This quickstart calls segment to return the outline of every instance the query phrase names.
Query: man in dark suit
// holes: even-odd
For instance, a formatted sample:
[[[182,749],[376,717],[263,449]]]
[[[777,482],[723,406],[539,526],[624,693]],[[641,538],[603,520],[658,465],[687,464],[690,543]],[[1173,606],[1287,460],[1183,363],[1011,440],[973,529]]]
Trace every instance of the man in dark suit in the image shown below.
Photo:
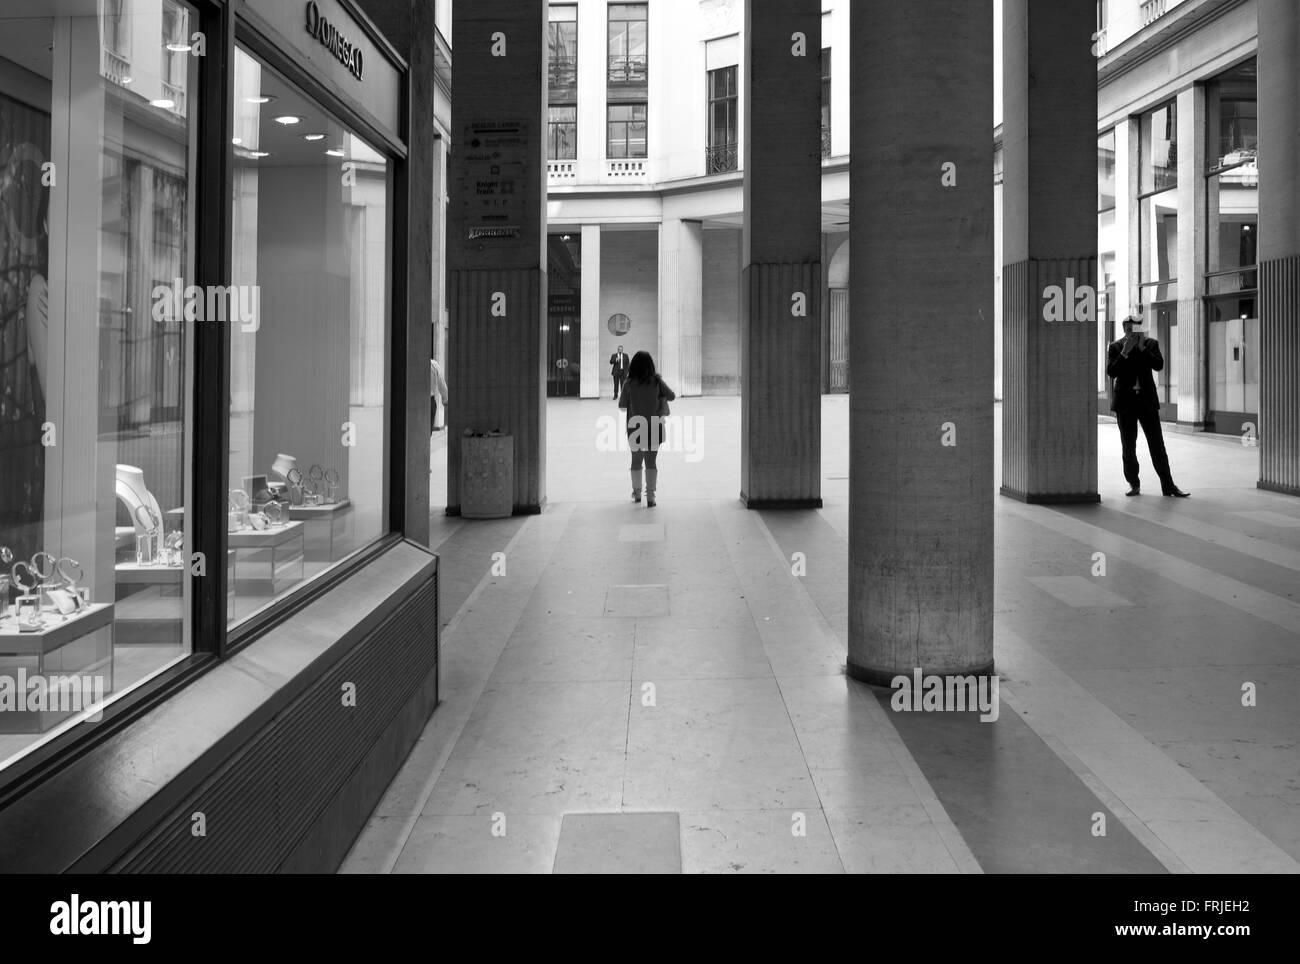
[[[1141,330],[1142,320],[1129,316],[1123,320],[1124,337],[1108,346],[1106,374],[1112,379],[1111,409],[1116,416],[1121,436],[1124,475],[1130,486],[1127,496],[1140,495],[1139,466],[1136,451],[1137,432],[1139,424],[1146,438],[1154,469],[1160,479],[1164,496],[1187,497],[1189,493],[1180,490],[1173,482],[1163,438],[1159,414],[1159,400],[1152,372],[1163,370],[1164,362],[1157,340],[1149,337]]]
[[[619,345],[616,352],[610,358],[611,369],[614,385],[614,401],[620,400],[622,387],[627,378],[630,365],[630,357],[623,351],[623,346]]]

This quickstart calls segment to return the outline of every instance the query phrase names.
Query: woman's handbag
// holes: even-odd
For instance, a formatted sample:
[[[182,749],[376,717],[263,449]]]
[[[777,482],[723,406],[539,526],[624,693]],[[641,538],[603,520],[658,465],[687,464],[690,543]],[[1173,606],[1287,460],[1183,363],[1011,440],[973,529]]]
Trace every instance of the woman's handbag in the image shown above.
[[[658,398],[658,405],[656,414],[661,417],[668,416],[670,412],[669,402],[666,396],[662,395],[662,390]],[[660,388],[662,389],[662,380],[659,379]]]

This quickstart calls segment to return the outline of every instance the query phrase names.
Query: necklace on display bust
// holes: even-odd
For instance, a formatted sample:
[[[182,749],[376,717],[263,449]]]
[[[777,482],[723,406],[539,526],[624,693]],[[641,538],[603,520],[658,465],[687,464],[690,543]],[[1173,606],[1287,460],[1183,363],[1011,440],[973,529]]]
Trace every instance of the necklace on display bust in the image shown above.
[[[143,472],[140,468],[119,463],[116,467],[115,487],[117,496],[126,505],[138,533],[152,531],[156,531],[161,524],[161,512],[156,500],[145,485]],[[142,515],[141,509],[146,510]]]

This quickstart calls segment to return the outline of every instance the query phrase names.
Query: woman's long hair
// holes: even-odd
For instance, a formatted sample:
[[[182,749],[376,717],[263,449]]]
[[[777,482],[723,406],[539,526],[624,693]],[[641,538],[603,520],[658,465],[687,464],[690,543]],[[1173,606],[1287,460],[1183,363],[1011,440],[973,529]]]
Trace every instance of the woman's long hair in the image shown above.
[[[656,376],[656,369],[651,355],[645,351],[638,351],[632,357],[629,368],[629,378],[640,383],[647,383],[653,381]]]

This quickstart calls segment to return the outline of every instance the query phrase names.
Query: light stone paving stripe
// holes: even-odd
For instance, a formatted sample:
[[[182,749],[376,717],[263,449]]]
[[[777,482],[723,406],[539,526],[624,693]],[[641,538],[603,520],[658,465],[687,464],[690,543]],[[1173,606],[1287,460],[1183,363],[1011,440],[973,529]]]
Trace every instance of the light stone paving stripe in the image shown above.
[[[1270,593],[1092,524],[1058,512],[1046,511],[1009,500],[1003,500],[1002,509],[1033,523],[1053,530],[1084,545],[1114,552],[1130,563],[1235,609],[1271,623],[1292,633],[1300,634],[1300,606]]]
[[[998,630],[996,656],[1003,679],[1000,696],[1077,774],[1090,773],[1087,784],[1144,845],[1153,834],[1164,846],[1149,848],[1155,857],[1176,873],[1181,865],[1191,871],[1225,873],[1300,872],[1300,865],[1187,771],[1016,634]],[[1178,811],[1189,814],[1186,820],[1165,820],[1171,800]],[[1132,820],[1143,823],[1149,833],[1139,833]],[[1150,796],[1151,786],[1161,787],[1160,796]]]
[[[875,725],[875,735],[887,748],[930,820],[960,872],[980,874],[983,870],[928,782],[886,713],[870,693],[858,689],[857,693]],[[785,575],[778,590],[769,582],[769,591],[781,591],[802,607],[810,637],[808,642],[821,648],[833,647],[843,667],[848,643],[839,639],[801,581],[790,573],[790,563],[758,512],[731,509],[731,515],[742,514],[762,536]],[[757,553],[748,557],[730,538],[726,541],[736,569],[748,594],[753,588],[753,568],[765,568]],[[728,506],[715,505],[719,526],[725,534],[735,532],[724,523],[723,515]],[[778,672],[777,683],[780,688],[782,676]]]
[[[1266,510],[1258,511],[1245,511],[1233,513],[1242,517],[1258,522],[1284,528],[1291,528],[1300,527],[1300,518]]]
[[[1286,548],[1240,531],[1226,528],[1175,513],[1156,515],[1147,515],[1138,510],[1125,507],[1117,508],[1110,506],[1112,511],[1121,512],[1141,521],[1151,523],[1170,530],[1181,533],[1284,568],[1300,571],[1300,552]],[[1247,515],[1247,513],[1234,513],[1238,515]]]
[[[1114,608],[1134,605],[1129,600],[1100,586],[1096,582],[1082,576],[1064,576],[1062,577],[1026,577],[1028,581],[1067,605],[1077,608]]]
[[[576,506],[550,506],[540,515],[528,517],[503,550],[509,562],[509,578],[492,576],[490,567],[444,629],[441,638],[440,661],[445,661],[449,650],[488,639],[497,649],[494,659],[483,660],[481,676],[473,681],[472,693],[459,692],[439,706],[349,854],[340,872],[350,872],[353,855],[385,846],[369,836],[382,833],[386,814],[405,810],[403,823],[387,848],[387,854],[373,872],[392,874],[438,781],[520,617],[555,552],[561,548],[563,533]],[[427,758],[418,752],[419,744],[436,733],[446,733],[431,769]],[[429,773],[411,806],[400,795],[407,793],[408,777],[417,770]],[[497,583],[492,606],[483,610],[476,609],[477,600],[492,584]],[[494,630],[476,632],[482,619],[494,623]],[[503,619],[509,622],[510,630],[499,632]],[[365,873],[369,868],[355,867]]]

